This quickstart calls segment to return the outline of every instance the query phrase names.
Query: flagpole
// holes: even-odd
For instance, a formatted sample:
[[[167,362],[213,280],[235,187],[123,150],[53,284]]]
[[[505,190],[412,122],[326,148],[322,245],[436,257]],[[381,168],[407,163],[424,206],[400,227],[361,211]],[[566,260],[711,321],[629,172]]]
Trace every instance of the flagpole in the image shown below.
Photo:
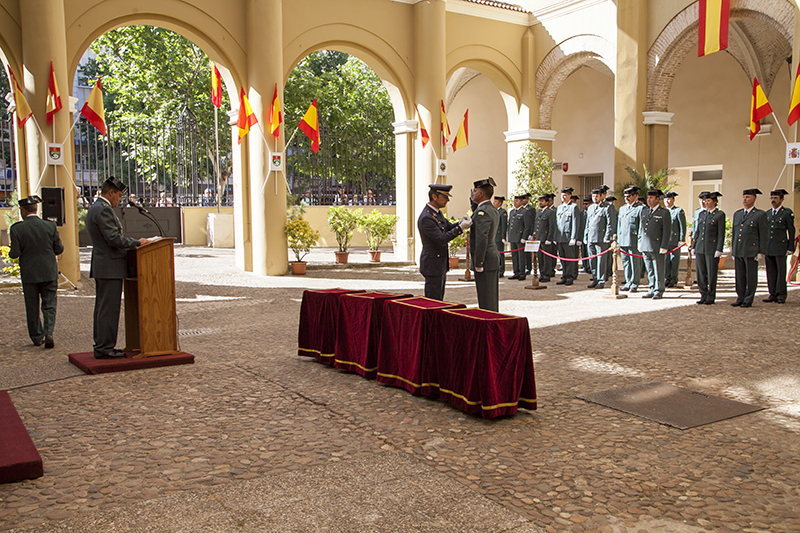
[[[785,143],[788,144],[788,141],[780,125],[780,122],[777,117],[773,110],[772,115],[775,120],[775,124],[777,125],[780,132],[783,138]]]
[[[268,153],[271,152],[267,142],[260,121],[258,124],[261,135],[266,148],[267,148]],[[266,184],[272,172],[271,169],[266,178],[261,190],[260,194],[263,194]],[[277,186],[277,178],[276,176],[275,187],[275,194],[278,195]],[[288,190],[288,183],[284,173],[284,180]]]
[[[62,140],[61,144],[63,145],[67,140],[73,132],[74,128],[79,120],[82,113],[78,112],[74,114],[76,115],[76,116],[64,139]]]
[[[221,182],[220,184],[221,172],[219,161],[219,148],[218,125],[218,114],[219,108],[214,104],[215,120],[215,148],[216,170],[217,171],[216,182],[217,201],[218,213],[222,212],[221,211],[221,206],[222,194],[220,190]]]
[[[778,186],[784,172],[786,170],[787,164],[784,164],[784,166],[773,188],[773,190],[776,190]]]

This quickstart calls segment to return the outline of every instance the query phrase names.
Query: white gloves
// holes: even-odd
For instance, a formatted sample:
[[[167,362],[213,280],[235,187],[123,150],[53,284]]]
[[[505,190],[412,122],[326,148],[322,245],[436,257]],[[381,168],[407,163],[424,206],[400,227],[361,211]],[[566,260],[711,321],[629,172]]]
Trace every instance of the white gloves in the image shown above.
[[[526,240],[530,241],[533,240],[533,235],[529,235]]]
[[[552,241],[546,240],[545,243],[547,245],[551,245],[552,243]]]
[[[717,258],[721,257],[722,253],[721,251],[715,251],[714,257]]]
[[[583,244],[583,242],[581,241],[577,241],[576,244],[578,246],[582,246]]]
[[[504,244],[507,242],[506,239],[502,239],[501,242]]]
[[[475,267],[475,272],[476,272],[480,273],[484,271],[484,268],[482,267]]]
[[[576,239],[571,239],[569,242],[569,246],[575,246],[576,244]]]
[[[465,216],[460,220],[459,225],[463,231],[471,227],[472,223],[472,219],[468,216],[465,215]]]
[[[757,254],[756,259],[759,263],[760,262],[764,260],[764,254],[759,253],[760,254]]]
[[[659,253],[663,255],[666,254],[667,254],[668,250],[665,248],[660,248],[659,251]]]

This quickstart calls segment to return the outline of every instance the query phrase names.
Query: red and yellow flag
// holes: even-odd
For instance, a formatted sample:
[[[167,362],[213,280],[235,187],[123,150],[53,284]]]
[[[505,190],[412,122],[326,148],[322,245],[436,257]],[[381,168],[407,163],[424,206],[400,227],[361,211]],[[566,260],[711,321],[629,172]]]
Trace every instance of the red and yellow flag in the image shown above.
[[[800,82],[798,82],[798,78],[800,78],[800,61],[798,64],[798,68],[794,83],[791,100],[788,121],[788,123],[791,127],[800,117]]]
[[[750,140],[752,140],[761,129],[760,120],[764,118],[773,112],[765,94],[762,89],[757,79],[754,76],[754,83],[751,104],[750,135]]]
[[[315,98],[298,126],[304,134],[310,138],[312,142],[311,150],[317,154],[320,146],[320,142],[318,118],[317,107],[317,100]]]
[[[443,100],[439,102],[441,102],[441,110],[440,115],[441,125],[440,123],[441,128],[443,143],[445,146],[449,141],[451,133],[448,123]]]
[[[420,128],[420,134],[422,142],[422,147],[425,148],[430,139],[430,136],[427,130],[420,113],[416,104],[415,103],[415,108],[417,112],[419,120]]]
[[[10,77],[11,87],[14,96],[14,100],[16,108],[17,119],[19,128],[22,128],[27,121],[33,114],[13,72],[9,65],[8,69]]]
[[[81,113],[101,134],[106,135],[106,125],[104,117],[104,110],[101,80],[99,77],[95,86],[92,90],[86,102],[82,108]]]
[[[699,21],[699,35],[698,58],[727,48],[728,44],[729,19],[730,11],[730,0],[699,0],[699,8],[700,12]]]
[[[273,136],[277,139],[280,137],[280,125],[282,121],[282,117],[280,103],[278,97],[277,84],[276,82],[272,104],[269,115],[270,130]]]
[[[221,77],[220,73],[215,64],[212,63],[211,84],[212,85],[211,92],[211,97],[212,103],[216,108],[221,108],[222,102],[222,94]]]
[[[241,144],[243,138],[248,134],[250,127],[258,123],[258,121],[253,111],[245,94],[244,88],[242,86],[240,94],[239,112],[238,114],[237,125],[239,129],[238,139],[238,143]]]
[[[51,62],[46,107],[46,116],[48,124],[52,124],[54,120],[54,115],[63,107],[59,91],[56,82],[52,60]]]
[[[454,152],[461,148],[468,146],[469,143],[468,138],[468,109],[467,109],[463,118],[460,126],[454,139],[452,146],[453,152]]]

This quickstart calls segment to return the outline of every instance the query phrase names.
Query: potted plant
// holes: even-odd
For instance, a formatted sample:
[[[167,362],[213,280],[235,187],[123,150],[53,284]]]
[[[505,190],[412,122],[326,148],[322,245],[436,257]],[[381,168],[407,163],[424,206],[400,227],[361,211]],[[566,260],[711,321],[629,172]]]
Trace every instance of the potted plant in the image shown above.
[[[296,261],[291,262],[292,268],[292,273],[296,275],[304,275],[306,271],[306,264],[303,260],[317,242],[319,238],[319,232],[312,229],[309,223],[301,217],[288,219],[285,226],[285,232],[289,248],[294,252]]]
[[[354,232],[363,216],[361,208],[352,210],[343,204],[342,206],[333,206],[329,208],[327,222],[337,241],[339,250],[335,252],[336,256],[336,263],[347,263],[350,244]]]
[[[358,227],[367,234],[367,238],[368,249],[370,256],[369,262],[380,262],[380,245],[392,235],[394,228],[399,217],[395,215],[384,214],[376,209],[368,215],[362,217]]]
[[[458,251],[462,249],[467,244],[467,233],[465,232],[459,235],[455,238],[448,242],[449,269],[456,269],[458,266],[459,259],[457,255]],[[457,223],[459,219],[452,217],[446,217],[453,223]]]

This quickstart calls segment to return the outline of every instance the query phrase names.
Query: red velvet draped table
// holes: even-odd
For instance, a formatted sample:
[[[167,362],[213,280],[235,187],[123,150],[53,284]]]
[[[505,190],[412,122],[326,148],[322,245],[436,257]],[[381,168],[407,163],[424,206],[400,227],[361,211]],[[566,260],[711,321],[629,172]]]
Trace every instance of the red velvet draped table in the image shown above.
[[[527,319],[479,309],[444,309],[430,315],[430,330],[437,333],[428,337],[423,360],[435,363],[435,369],[425,378],[438,382],[439,397],[469,413],[488,418],[514,414],[518,408],[536,409],[537,405],[530,333]],[[431,386],[430,395],[435,395],[435,390]]]
[[[361,292],[363,293],[343,294],[339,297],[339,316],[336,339],[334,367],[354,372],[368,379],[376,378],[378,351],[382,325],[384,302],[395,299],[412,297],[410,294],[398,294],[382,292]]]
[[[363,290],[338,289],[312,290],[304,290],[301,307],[298,336],[298,355],[314,357],[321,362],[331,364],[334,360],[340,296],[344,294],[363,293]]]
[[[384,305],[381,336],[377,364],[377,381],[403,388],[415,395],[436,395],[438,386],[435,380],[435,361],[425,359],[426,345],[438,336],[446,342],[452,338],[448,331],[434,331],[431,326],[434,317],[438,310],[464,308],[464,304],[454,304],[422,297],[388,300]]]

